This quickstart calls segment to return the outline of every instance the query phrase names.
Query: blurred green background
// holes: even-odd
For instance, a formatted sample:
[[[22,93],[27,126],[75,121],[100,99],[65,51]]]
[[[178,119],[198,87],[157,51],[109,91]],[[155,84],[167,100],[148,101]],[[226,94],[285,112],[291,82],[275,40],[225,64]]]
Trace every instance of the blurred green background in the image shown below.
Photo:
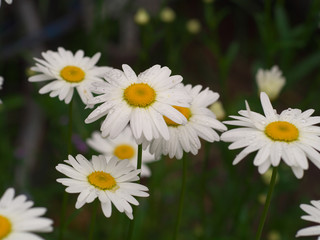
[[[44,206],[48,208],[47,216],[53,219],[58,227],[63,187],[54,180],[61,175],[53,168],[67,157],[67,144],[68,106],[56,98],[38,94],[40,85],[28,83],[29,68],[34,65],[33,57],[39,57],[42,51],[55,50],[60,46],[72,51],[83,49],[88,57],[99,51],[103,55],[97,65],[120,68],[123,63],[129,64],[137,73],[156,64],[168,66],[174,73],[184,76],[184,83],[199,84],[219,93],[227,115],[236,114],[238,110],[244,109],[244,99],[248,100],[252,110],[261,112],[255,75],[259,68],[269,69],[274,65],[278,65],[287,81],[278,99],[273,104],[279,111],[287,108],[316,109],[315,115],[319,115],[320,75],[320,1],[314,0],[214,0],[131,0],[55,0],[14,0],[12,5],[2,4],[0,11],[0,74],[5,80],[0,96],[3,103],[0,107],[0,195],[9,187],[14,186],[18,193],[25,193],[36,202],[36,206]],[[181,228],[180,239],[246,240],[254,238],[263,206],[262,202],[268,186],[252,164],[253,154],[236,166],[232,166],[232,161],[238,151],[229,151],[224,143],[204,143],[197,157],[188,155],[188,169],[186,197]],[[141,182],[150,188],[150,198],[140,200],[140,206],[137,210],[134,239],[171,239],[178,203],[183,162],[164,157],[161,161],[150,164],[153,176]],[[263,239],[274,240],[293,240],[297,230],[310,225],[299,218],[303,213],[298,205],[319,198],[319,170],[312,164],[302,180],[297,180],[289,168],[282,164],[265,229]],[[99,127],[99,123],[85,125],[84,120],[90,112],[76,95],[73,114],[74,132],[73,136],[74,154],[82,153],[89,158],[94,153],[83,142]],[[87,239],[92,206],[87,204],[79,211],[75,211],[76,196],[71,196],[68,208],[69,224],[65,239]],[[129,223],[125,215],[113,210],[112,218],[106,219],[99,209],[98,215],[96,239],[124,239]],[[57,232],[43,235],[47,240],[57,239]]]

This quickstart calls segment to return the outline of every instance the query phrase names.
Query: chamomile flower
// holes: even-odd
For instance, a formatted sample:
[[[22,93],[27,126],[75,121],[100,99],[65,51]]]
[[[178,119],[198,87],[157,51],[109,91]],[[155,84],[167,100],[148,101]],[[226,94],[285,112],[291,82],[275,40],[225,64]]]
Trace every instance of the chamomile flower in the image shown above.
[[[201,146],[199,137],[209,142],[219,141],[219,136],[215,130],[223,131],[227,130],[226,126],[217,120],[213,112],[207,107],[217,100],[219,98],[219,94],[212,91],[207,88],[201,91],[202,86],[198,85],[194,87],[190,85],[180,86],[185,89],[188,94],[192,97],[192,101],[190,107],[183,107],[173,106],[185,116],[188,121],[183,125],[177,123],[165,117],[164,118],[167,125],[168,125],[170,138],[166,140],[162,138],[154,139],[150,145],[150,152],[155,153],[157,157],[168,154],[170,158],[176,157],[177,159],[181,159],[183,155],[183,152],[190,152],[195,155],[197,154]]]
[[[50,232],[53,230],[52,225],[53,221],[47,218],[41,216],[46,212],[46,208],[40,207],[33,207],[33,201],[27,201],[27,197],[24,195],[20,195],[15,197],[15,192],[13,188],[8,188],[0,199],[0,240],[16,240],[20,239],[37,240],[43,240],[45,239],[33,233],[34,232]]]
[[[0,91],[2,88],[3,82],[4,80],[2,79],[4,78],[0,76]],[[0,100],[0,105],[2,102],[0,98]]]
[[[182,81],[182,77],[178,75],[170,76],[171,72],[169,68],[156,65],[138,75],[127,65],[122,65],[123,71],[114,69],[108,72],[105,76],[106,82],[92,84],[95,86],[94,92],[101,95],[95,97],[88,102],[91,104],[103,103],[94,110],[87,118],[84,122],[91,123],[106,115],[107,116],[101,126],[102,137],[110,136],[112,139],[119,135],[129,123],[135,140],[141,143],[140,139],[144,138],[148,141],[161,136],[167,140],[169,139],[169,131],[164,119],[163,115],[175,122],[179,124],[185,124],[187,121],[184,115],[171,106],[189,107],[190,98],[184,89],[174,87]]]
[[[73,96],[74,89],[75,87],[84,104],[87,104],[89,99],[93,97],[90,88],[92,83],[98,81],[103,81],[100,77],[112,68],[106,67],[97,67],[96,64],[100,57],[100,53],[96,53],[92,58],[84,57],[84,51],[78,50],[75,54],[61,47],[59,47],[57,52],[51,51],[43,52],[42,56],[44,59],[35,58],[36,65],[30,69],[41,74],[33,76],[28,79],[31,82],[36,82],[49,81],[51,82],[42,87],[39,91],[40,94],[50,93],[50,97],[59,97],[59,100],[64,100],[67,105],[70,102]],[[92,105],[88,106],[92,108]]]
[[[303,219],[307,221],[316,222],[314,223],[320,224],[320,201],[316,201],[315,200],[311,201],[311,203],[313,205],[303,204],[300,205],[301,209],[305,211],[308,215],[305,215],[301,217]],[[318,240],[320,240],[320,225],[315,225],[317,226],[307,227],[302,229],[297,232],[296,237],[307,236],[317,236],[318,238]]]
[[[138,201],[132,196],[146,197],[150,195],[147,193],[148,188],[140,184],[132,182],[139,180],[138,174],[140,173],[140,170],[136,170],[126,159],[121,161],[114,158],[109,159],[102,155],[92,157],[92,161],[88,161],[85,157],[79,154],[74,159],[70,154],[67,161],[65,160],[66,164],[59,164],[56,168],[57,170],[67,176],[67,178],[60,178],[56,180],[66,186],[66,192],[71,193],[80,193],[75,206],[78,209],[82,207],[85,203],[92,203],[97,197],[101,203],[102,211],[106,217],[110,217],[112,210],[112,203],[120,212],[124,212],[130,219],[133,219],[132,210],[130,203],[134,205],[139,205]]]
[[[6,0],[4,1],[8,4],[12,4],[13,0]],[[0,7],[1,5],[1,0],[0,1]]]
[[[232,164],[236,164],[252,152],[258,151],[254,159],[254,165],[258,166],[258,169],[261,174],[267,171],[270,166],[278,166],[282,158],[287,165],[291,167],[296,177],[303,178],[303,171],[309,168],[308,158],[320,169],[320,137],[320,127],[314,125],[320,123],[320,117],[311,117],[314,111],[310,109],[303,112],[299,109],[288,109],[283,111],[279,114],[274,110],[266,93],[262,92],[260,95],[261,102],[265,116],[250,110],[247,103],[247,110],[238,111],[241,116],[230,116],[235,120],[224,123],[241,127],[227,131],[220,136],[222,140],[228,142],[232,142],[228,149],[234,149],[245,148],[237,155]]]
[[[114,157],[121,160],[128,159],[132,165],[136,168],[137,162],[138,146],[133,136],[130,128],[126,127],[117,137],[113,139],[109,138],[104,138],[101,136],[101,132],[96,131],[92,134],[91,138],[87,139],[87,144],[92,148],[101,154],[104,154],[105,156]],[[149,168],[145,163],[147,163],[155,161],[155,156],[150,153],[148,149],[143,150],[142,154],[141,177],[148,177],[152,174]]]

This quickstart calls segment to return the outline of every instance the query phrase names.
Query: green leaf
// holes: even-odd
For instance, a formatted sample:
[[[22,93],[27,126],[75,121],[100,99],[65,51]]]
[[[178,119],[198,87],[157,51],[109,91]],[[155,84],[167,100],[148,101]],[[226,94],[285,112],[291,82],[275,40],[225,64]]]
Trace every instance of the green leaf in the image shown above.
[[[239,49],[239,43],[235,41],[233,42],[232,42],[227,51],[225,57],[225,66],[228,70],[229,69],[232,63],[236,57],[238,53]]]
[[[290,34],[290,27],[285,10],[284,9],[281,5],[277,5],[275,8],[275,23],[277,30],[278,33],[281,39],[288,39]]]

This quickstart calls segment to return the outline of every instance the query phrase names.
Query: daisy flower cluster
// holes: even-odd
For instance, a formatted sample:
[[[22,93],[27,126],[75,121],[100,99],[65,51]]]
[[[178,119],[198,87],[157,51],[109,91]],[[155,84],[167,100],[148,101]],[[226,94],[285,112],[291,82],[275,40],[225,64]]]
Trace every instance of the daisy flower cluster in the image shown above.
[[[199,138],[200,137],[209,142],[219,141],[219,136],[214,129],[222,131],[226,130],[225,126],[217,120],[215,116],[207,107],[219,98],[219,94],[207,89],[201,91],[202,87],[200,85],[193,87],[191,85],[183,86],[182,81],[182,77],[177,75],[171,76],[171,71],[169,68],[156,65],[138,75],[127,65],[122,65],[123,71],[115,69],[108,72],[105,76],[106,82],[93,83],[95,90],[92,90],[99,95],[91,99],[89,103],[94,104],[102,103],[88,117],[85,122],[90,123],[106,115],[107,115],[101,126],[102,137],[107,137],[114,138],[118,135],[129,125],[135,140],[138,144],[143,144],[145,150],[150,145],[150,151],[157,159],[162,155],[167,155],[171,158],[175,157],[181,159],[183,152],[190,152],[196,155],[201,145]]]
[[[106,116],[101,125],[101,135],[94,133],[93,138],[88,140],[88,144],[94,149],[107,156],[114,156],[120,159],[131,159],[132,164],[137,152],[133,144],[143,144],[144,152],[144,162],[160,158],[161,155],[167,155],[181,159],[183,152],[190,152],[196,155],[201,146],[199,137],[210,142],[219,141],[219,136],[215,130],[223,131],[227,129],[207,107],[217,101],[219,94],[207,89],[203,90],[201,85],[193,87],[189,85],[185,86],[181,83],[183,78],[179,75],[171,75],[171,70],[167,67],[156,65],[137,75],[130,66],[124,64],[121,70],[108,67],[96,67],[95,65],[101,55],[97,53],[91,58],[85,57],[82,50],[77,51],[74,56],[71,52],[60,47],[57,52],[49,51],[42,53],[43,59],[35,58],[36,64],[31,70],[41,73],[28,78],[30,82],[51,81],[40,89],[41,94],[50,93],[51,97],[58,97],[66,103],[70,102],[73,96],[74,87],[76,88],[84,104],[90,107],[102,103],[85,119],[85,123],[91,123]],[[147,167],[143,166],[142,175],[151,175]]]
[[[70,51],[60,47],[57,52],[49,51],[42,53],[43,59],[35,58],[36,64],[31,70],[40,73],[29,78],[30,82],[51,81],[40,89],[40,94],[49,93],[51,97],[57,97],[66,104],[70,103],[73,96],[74,88],[76,88],[84,104],[90,108],[98,104],[85,120],[85,123],[92,123],[105,116],[100,128],[100,132],[95,131],[87,141],[88,145],[103,156],[93,156],[91,162],[79,154],[75,159],[71,155],[65,164],[59,164],[56,169],[68,177],[57,180],[67,187],[66,191],[70,193],[80,193],[76,205],[76,209],[91,202],[96,198],[100,200],[103,212],[107,218],[111,215],[111,201],[118,210],[125,213],[129,218],[133,218],[131,204],[137,205],[138,203],[132,196],[147,196],[147,188],[137,183],[133,184],[132,181],[138,181],[141,170],[135,170],[138,166],[137,162],[138,154],[138,144],[143,145],[142,158],[142,177],[150,176],[151,172],[145,163],[157,160],[163,155],[167,155],[171,158],[181,159],[184,152],[190,152],[196,155],[201,146],[200,138],[210,142],[219,141],[220,138],[216,130],[223,131],[227,130],[224,124],[217,120],[213,112],[207,107],[217,101],[219,94],[207,89],[202,90],[202,86],[198,85],[194,87],[190,85],[184,86],[180,75],[171,75],[171,70],[167,67],[156,65],[137,75],[130,66],[123,64],[121,70],[108,67],[97,67],[96,64],[100,56],[99,52],[91,58],[84,57],[84,53],[81,49],[74,54]]]
[[[37,240],[43,240],[45,239],[33,233],[36,232],[51,232],[53,229],[52,224],[54,222],[50,219],[41,216],[46,213],[46,209],[42,207],[32,207],[34,203],[31,201],[27,201],[27,197],[24,195],[20,195],[15,197],[15,192],[13,188],[8,188],[0,199],[0,240],[16,240],[20,239]]]
[[[110,218],[114,209],[127,216],[130,220],[134,219],[135,207],[140,205],[139,199],[149,197],[149,188],[141,183],[147,182],[152,176],[152,162],[161,161],[163,156],[182,160],[181,191],[176,224],[173,239],[178,239],[178,235],[186,185],[186,154],[196,155],[201,151],[202,141],[213,142],[223,141],[228,143],[228,150],[240,150],[233,160],[233,165],[238,164],[250,154],[255,153],[253,163],[261,175],[269,171],[265,177],[270,178],[268,196],[264,199],[265,207],[258,228],[256,240],[260,240],[276,180],[278,168],[281,162],[285,163],[296,178],[301,179],[311,163],[320,169],[320,116],[314,116],[314,109],[304,110],[289,108],[278,113],[270,102],[277,99],[287,81],[279,67],[275,65],[270,69],[259,69],[255,77],[263,113],[253,112],[246,100],[244,109],[231,116],[231,120],[221,122],[226,114],[219,99],[220,94],[200,85],[183,84],[183,76],[173,74],[169,67],[157,64],[139,73],[134,71],[129,65],[124,64],[118,69],[98,64],[101,56],[100,52],[89,54],[82,50],[72,51],[59,46],[55,51],[49,50],[41,53],[34,61],[28,81],[35,84],[40,94],[45,94],[69,105],[68,153],[62,162],[56,163],[55,170],[60,174],[56,180],[64,190],[65,196],[72,194],[76,195],[75,209],[79,209],[95,202],[100,206],[104,217]],[[40,240],[45,239],[37,234],[53,232],[53,220],[44,217],[47,209],[43,207],[33,207],[34,203],[24,195],[15,196],[15,190],[9,187],[0,198],[0,240]],[[90,113],[81,120],[85,124],[98,123],[93,125],[90,137],[86,136],[86,143],[98,155],[86,156],[79,154],[71,155],[72,135],[72,105],[74,97],[79,99],[83,109],[90,108]],[[315,236],[320,240],[320,201],[311,201],[311,205],[307,204],[299,205],[306,214],[300,218],[318,224],[301,229],[296,233],[296,237]],[[219,77],[223,88],[227,91],[225,82],[237,51],[237,41],[233,42],[228,49],[221,51],[219,41],[205,47],[214,53],[226,52],[227,56],[218,56]],[[189,20],[184,26],[190,34],[199,34],[204,27],[207,32],[217,25],[226,16],[214,14],[216,9],[208,6],[203,9],[205,16],[204,25],[196,18]],[[205,151],[203,170],[198,191],[203,205],[203,211],[199,211],[199,216],[207,213],[207,200],[218,195],[216,190],[206,193],[209,174],[205,169],[209,159],[209,151]],[[312,73],[314,67],[307,55],[304,63],[298,65],[293,53],[285,56],[280,62],[297,64],[297,69],[306,75]],[[63,239],[63,232],[77,212],[71,213],[68,220],[67,201],[62,202],[59,239]],[[141,26],[151,24],[152,16],[141,7],[134,17],[135,22]],[[164,7],[159,15],[159,19],[165,23],[172,23],[177,17],[172,8]],[[172,33],[183,21],[177,21],[177,25],[160,30],[161,36],[169,34],[165,40],[169,41],[177,39]],[[286,20],[286,10],[278,3],[274,12],[272,3],[268,12],[280,15]],[[93,211],[88,240],[94,238],[95,211]],[[298,45],[288,40],[280,41],[279,48]],[[208,223],[215,223],[202,218],[203,222],[194,222],[205,230]],[[134,222],[130,223],[128,239],[132,239]],[[123,3],[116,7],[119,11],[128,7]],[[160,172],[153,182],[158,182],[162,177]],[[240,207],[236,206],[232,210],[238,215]],[[195,232],[200,237],[206,237],[207,232],[201,233]],[[164,47],[169,53],[171,49],[165,41]],[[299,71],[293,71],[292,76],[299,76]],[[0,75],[0,91],[4,80]],[[14,0],[3,0],[8,4],[12,4]],[[115,20],[121,24],[114,29],[122,28],[121,21]],[[176,56],[184,49],[179,47]],[[94,28],[100,25],[95,20]],[[300,34],[289,34],[296,38]],[[295,82],[288,75],[288,81]],[[277,24],[269,24],[271,29]],[[267,53],[262,55],[277,57]],[[291,70],[286,65],[285,72]],[[229,131],[226,125],[233,126]],[[218,201],[211,206],[220,205]],[[208,3],[214,0],[203,0]],[[257,21],[258,25],[265,22]],[[209,43],[203,38],[205,44]]]
[[[201,147],[201,139],[210,142],[220,141],[231,142],[229,150],[245,148],[234,159],[233,164],[237,164],[250,153],[257,152],[253,162],[261,174],[266,172],[271,166],[277,167],[282,160],[290,167],[297,178],[302,178],[309,165],[309,160],[320,169],[320,127],[316,126],[320,121],[320,117],[311,116],[315,111],[311,109],[304,111],[290,108],[279,113],[271,105],[270,98],[276,98],[284,84],[285,80],[276,66],[269,72],[258,71],[257,80],[261,92],[260,97],[264,115],[251,110],[247,101],[245,110],[238,111],[240,116],[230,116],[234,120],[219,122],[226,115],[219,100],[219,94],[201,86],[182,85],[182,76],[173,74],[167,66],[155,65],[137,75],[130,66],[123,64],[121,69],[95,66],[101,55],[96,53],[92,58],[84,56],[84,52],[80,49],[74,54],[70,51],[60,47],[57,52],[49,51],[42,53],[43,59],[35,58],[36,64],[31,70],[40,73],[29,78],[30,82],[50,81],[39,90],[40,94],[48,93],[52,97],[57,97],[67,104],[71,102],[75,87],[84,105],[93,109],[85,120],[86,125],[102,119],[99,131],[94,131],[86,143],[99,154],[88,159],[82,155],[70,156],[64,162],[57,165],[56,169],[66,177],[56,179],[66,187],[65,192],[79,194],[75,205],[77,209],[98,199],[105,217],[110,218],[112,211],[112,205],[119,211],[124,213],[133,220],[133,205],[140,205],[136,197],[149,197],[148,188],[138,182],[141,177],[151,177],[151,171],[147,164],[160,159],[163,154],[171,158],[181,159],[186,152],[196,155]],[[315,220],[319,204],[313,200],[314,207],[301,207],[313,216],[304,218]],[[318,234],[318,227],[297,232],[297,236],[303,236],[312,233]],[[228,131],[224,123],[236,127]],[[218,132],[223,132],[220,137]]]

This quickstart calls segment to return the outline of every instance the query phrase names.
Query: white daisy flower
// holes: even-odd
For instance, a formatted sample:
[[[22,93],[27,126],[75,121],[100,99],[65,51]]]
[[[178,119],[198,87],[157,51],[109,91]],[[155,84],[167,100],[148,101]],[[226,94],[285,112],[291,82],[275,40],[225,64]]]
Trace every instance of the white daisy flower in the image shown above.
[[[254,159],[254,165],[258,166],[258,169],[261,174],[267,171],[270,166],[278,166],[282,158],[286,164],[291,167],[297,178],[302,178],[304,170],[308,169],[308,158],[320,169],[320,137],[320,127],[314,125],[320,123],[320,117],[311,117],[314,110],[310,109],[303,112],[298,109],[288,109],[283,111],[279,114],[274,110],[266,93],[262,92],[260,96],[263,109],[265,116],[255,112],[251,112],[247,103],[247,110],[238,111],[241,116],[230,116],[235,120],[224,123],[241,127],[227,131],[221,135],[221,140],[228,142],[233,142],[228,149],[233,149],[246,148],[238,154],[232,164],[236,164],[251,152],[258,151]]]
[[[50,219],[41,216],[46,213],[46,208],[40,207],[36,207],[32,208],[34,203],[31,201],[27,201],[27,197],[25,195],[21,195],[14,197],[15,193],[14,188],[8,188],[0,199],[0,240],[16,240],[20,239],[31,240],[43,240],[45,239],[33,233],[34,232],[51,232],[53,229],[52,225],[53,221]]]
[[[180,86],[185,89],[188,95],[192,97],[192,101],[190,107],[183,107],[173,106],[185,116],[188,121],[185,125],[179,124],[165,117],[164,118],[167,125],[168,125],[170,138],[167,140],[160,138],[153,140],[150,145],[150,152],[155,153],[157,157],[168,154],[170,158],[176,157],[177,159],[181,159],[183,155],[183,152],[190,152],[195,155],[197,154],[201,146],[199,137],[209,142],[219,141],[219,136],[215,130],[216,129],[222,131],[227,130],[226,126],[217,120],[213,112],[207,107],[217,100],[219,98],[219,94],[212,91],[207,88],[201,92],[202,86],[198,85],[192,88],[192,85]]]
[[[92,161],[88,161],[85,157],[79,154],[74,159],[71,155],[64,161],[68,164],[59,164],[56,168],[57,170],[67,176],[69,178],[60,178],[56,180],[66,186],[66,192],[71,193],[80,193],[75,206],[78,209],[82,207],[85,203],[91,203],[97,198],[100,200],[103,213],[107,217],[111,217],[112,207],[112,203],[120,212],[124,212],[131,219],[133,219],[132,210],[130,203],[134,205],[139,205],[138,201],[132,196],[146,197],[150,195],[146,192],[148,188],[140,184],[132,182],[139,180],[138,174],[142,171],[141,170],[137,170],[130,164],[128,160],[117,160],[114,158],[109,159],[102,155],[92,157]]]
[[[8,4],[12,4],[13,0],[6,0],[4,1]],[[1,5],[1,0],[0,1],[0,7]]]
[[[319,199],[318,201],[313,200],[311,203],[313,205],[303,204],[300,205],[301,209],[305,211],[305,212],[310,215],[305,215],[301,217],[303,219],[307,221],[316,222],[314,223],[320,224],[320,203]],[[320,225],[318,225],[314,226],[305,228],[302,229],[297,232],[296,237],[307,236],[315,236],[319,237],[316,239],[320,240]]]
[[[50,93],[50,97],[54,97],[58,96],[60,101],[64,100],[67,105],[70,102],[73,96],[74,88],[77,90],[84,104],[87,104],[89,99],[93,97],[92,93],[90,89],[92,83],[102,81],[101,76],[112,68],[106,67],[97,67],[96,64],[100,57],[101,53],[96,53],[92,58],[84,57],[84,51],[79,50],[74,54],[70,51],[68,51],[61,47],[59,47],[57,52],[49,51],[41,53],[44,59],[35,58],[36,61],[36,65],[30,69],[41,74],[33,76],[28,79],[31,82],[51,81],[39,90],[40,94]],[[92,105],[88,106],[92,108]]]
[[[182,81],[182,77],[178,75],[170,76],[171,72],[169,68],[156,65],[138,75],[127,65],[122,65],[123,71],[113,69],[106,74],[106,82],[93,84],[96,88],[95,93],[102,94],[90,100],[90,104],[104,103],[99,106],[89,115],[85,121],[87,123],[91,123],[104,116],[107,115],[101,127],[103,137],[109,136],[114,139],[129,123],[134,137],[141,144],[140,138],[144,138],[148,141],[161,136],[168,140],[169,136],[168,128],[163,118],[163,115],[179,124],[185,124],[187,121],[183,114],[170,105],[185,107],[189,107],[189,102],[192,100],[182,88],[178,89],[174,87]]]
[[[0,76],[0,89],[1,91],[2,87],[4,81],[3,77]],[[0,98],[0,100],[0,105],[2,102]]]
[[[259,69],[256,75],[256,81],[258,86],[259,92],[264,92],[269,96],[270,100],[273,100],[277,98],[281,90],[284,86],[286,81],[284,77],[283,78],[282,73],[279,69],[278,66],[274,66],[270,69],[272,70],[267,70]]]
[[[130,128],[126,127],[117,137],[113,139],[109,138],[104,138],[101,136],[101,132],[95,131],[90,138],[86,141],[89,146],[101,154],[103,154],[106,156],[115,157],[121,160],[128,159],[132,165],[132,166],[136,168],[137,164],[138,146],[133,136]],[[149,149],[143,150],[142,154],[141,177],[147,177],[151,176],[151,172],[149,168],[145,163],[147,163],[155,161],[155,157],[154,154],[150,154]]]

